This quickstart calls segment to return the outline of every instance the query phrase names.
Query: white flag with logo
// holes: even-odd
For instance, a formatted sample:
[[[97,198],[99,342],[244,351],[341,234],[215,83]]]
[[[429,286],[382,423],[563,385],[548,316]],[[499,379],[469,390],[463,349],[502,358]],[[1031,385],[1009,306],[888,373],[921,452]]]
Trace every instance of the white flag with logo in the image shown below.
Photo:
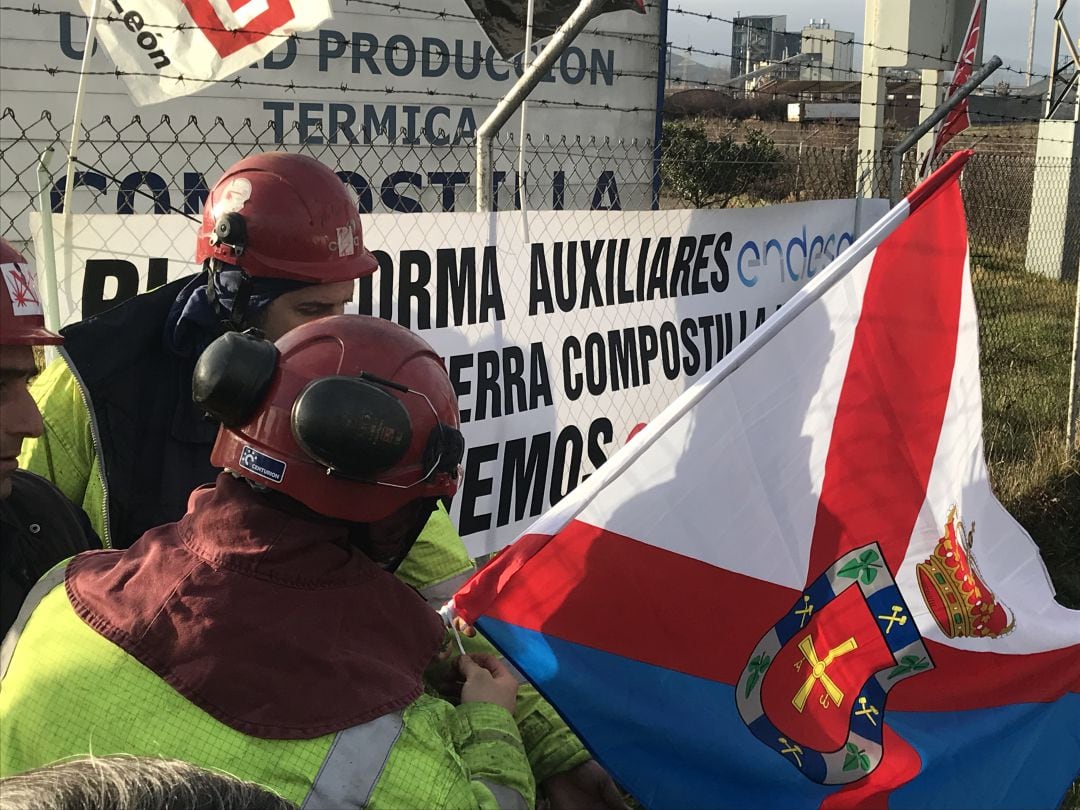
[[[332,15],[329,0],[113,0],[102,4],[97,21],[97,35],[120,71],[135,102],[145,105],[196,92],[213,82],[223,80],[260,59],[293,33],[312,30]],[[80,0],[83,9],[89,16],[93,0]]]

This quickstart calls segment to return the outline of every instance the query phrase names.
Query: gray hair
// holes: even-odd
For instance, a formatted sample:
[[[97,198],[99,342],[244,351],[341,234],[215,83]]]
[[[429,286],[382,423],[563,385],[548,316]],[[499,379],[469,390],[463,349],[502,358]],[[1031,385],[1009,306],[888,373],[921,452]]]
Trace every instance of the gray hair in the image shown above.
[[[55,763],[0,780],[0,805],[6,810],[296,810],[296,806],[259,785],[177,760],[119,755],[115,756],[79,758]]]

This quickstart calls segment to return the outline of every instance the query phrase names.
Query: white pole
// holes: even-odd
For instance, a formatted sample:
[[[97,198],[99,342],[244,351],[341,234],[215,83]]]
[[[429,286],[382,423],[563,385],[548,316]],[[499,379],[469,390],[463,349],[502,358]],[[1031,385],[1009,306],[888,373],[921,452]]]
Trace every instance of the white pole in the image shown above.
[[[518,191],[522,216],[527,212],[527,189],[525,181],[526,136],[527,132],[526,121],[527,99],[522,101],[521,108],[518,166]],[[525,35],[525,45],[522,57],[523,74],[527,70],[531,53],[534,15],[534,0],[528,0],[527,15]]]
[[[48,167],[54,152],[53,146],[49,146],[40,155],[37,169],[38,189],[38,202],[41,218],[42,240],[42,254],[36,257],[38,266],[43,267],[46,296],[43,307],[46,327],[54,333],[60,329],[59,301],[53,232],[53,216],[50,198],[51,178]],[[55,346],[46,346],[45,351],[47,363],[51,363],[58,354]]]
[[[544,73],[565,50],[577,35],[599,12],[606,0],[578,0],[578,6],[553,35],[534,61],[502,99],[476,131],[476,203],[478,212],[491,211],[492,193],[491,140],[531,91],[540,81]]]
[[[73,116],[67,160],[63,213],[64,265],[65,279],[70,279],[72,272],[72,219],[71,202],[73,195],[75,160],[79,145],[83,104],[85,96],[86,77],[92,52],[96,39],[96,21],[98,14],[100,0],[93,0],[87,19],[87,32],[81,65]]]
[[[1038,0],[1032,0],[1032,7],[1029,31],[1028,46],[1028,55],[1026,67],[1027,81],[1027,86],[1030,87],[1033,79],[1033,62],[1035,42],[1037,16],[1038,4]]]
[[[543,531],[555,523],[562,525],[579,515],[611,481],[615,480],[673,424],[693,408],[719,384],[741,366],[776,334],[843,278],[867,256],[908,217],[909,206],[906,200],[887,213],[782,306],[720,362],[683,392],[647,425],[636,441],[624,445],[613,455],[585,482],[534,522],[526,532]]]
[[[743,83],[744,96],[749,95],[749,81],[748,77],[751,71],[750,62],[750,40],[751,30],[749,20],[745,20],[746,28],[745,57]]]

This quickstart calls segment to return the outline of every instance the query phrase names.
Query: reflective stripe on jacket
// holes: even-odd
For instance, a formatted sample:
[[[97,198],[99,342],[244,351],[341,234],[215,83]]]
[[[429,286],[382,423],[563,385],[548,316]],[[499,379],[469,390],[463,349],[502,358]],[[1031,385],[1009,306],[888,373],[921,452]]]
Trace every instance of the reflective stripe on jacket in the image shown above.
[[[533,807],[535,788],[515,722],[503,708],[482,702],[456,706],[425,694],[403,709],[333,734],[302,740],[263,740],[232,729],[195,706],[147,668],[83,622],[72,609],[59,567],[48,574],[27,602],[4,646],[0,674],[0,777],[18,773],[68,756],[122,754],[177,758],[261,784],[305,808],[458,808]]]
[[[41,438],[24,441],[20,466],[49,479],[72,501],[81,505],[101,538],[108,545],[106,529],[106,501],[100,463],[95,447],[90,415],[80,386],[65,360],[59,357],[33,383],[31,390],[42,411],[46,431]],[[432,515],[416,543],[397,571],[398,577],[421,592],[436,609],[475,571],[475,567],[445,509],[441,505]],[[537,783],[587,761],[591,756],[550,704],[529,684],[523,684],[519,690],[516,715]],[[495,652],[489,643],[478,637],[466,640],[466,649],[470,651]]]

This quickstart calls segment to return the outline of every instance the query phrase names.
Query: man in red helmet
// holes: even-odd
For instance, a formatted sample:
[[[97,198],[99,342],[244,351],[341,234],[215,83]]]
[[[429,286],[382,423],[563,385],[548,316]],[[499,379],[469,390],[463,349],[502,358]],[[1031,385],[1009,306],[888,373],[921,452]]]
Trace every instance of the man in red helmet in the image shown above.
[[[27,443],[20,459],[24,467],[48,478],[85,511],[107,545],[124,549],[150,528],[181,519],[189,492],[217,475],[209,457],[218,426],[192,402],[191,377],[198,356],[223,331],[256,328],[271,340],[312,319],[341,313],[352,295],[355,279],[373,273],[378,263],[365,247],[357,208],[341,180],[325,165],[302,155],[277,152],[246,157],[226,171],[209,192],[197,241],[196,259],[204,264],[202,275],[181,279],[65,329],[63,357],[44,372],[32,389],[44,416],[45,434]],[[535,776],[558,807],[580,806],[582,796],[610,798],[609,806],[620,807],[612,781],[534,688],[525,686],[520,694],[523,733]],[[473,563],[442,505],[433,512],[416,545],[395,571],[398,577],[419,590],[433,604],[442,604],[474,571]]]
[[[20,615],[16,642],[0,652],[0,775],[6,776],[73,756],[123,753],[177,758],[263,785],[299,805],[312,808],[529,808],[535,800],[535,786],[514,716],[517,682],[493,657],[463,656],[456,661],[463,684],[455,704],[424,692],[423,673],[443,647],[444,627],[420,596],[386,570],[405,555],[439,500],[456,492],[463,449],[455,395],[439,357],[422,339],[400,326],[369,316],[343,315],[303,325],[274,343],[247,335],[227,333],[203,352],[195,368],[195,400],[222,423],[211,457],[226,470],[193,494],[181,521],[149,531],[129,548],[79,555],[38,583]]]
[[[52,480],[71,500],[81,505],[108,546],[126,548],[146,530],[178,519],[184,513],[188,492],[215,477],[209,456],[217,429],[191,401],[191,374],[199,354],[224,331],[256,328],[272,340],[305,321],[341,313],[353,294],[355,279],[374,273],[378,262],[364,246],[358,209],[344,185],[330,169],[312,158],[288,153],[267,153],[244,158],[223,174],[206,199],[196,252],[204,272],[172,282],[64,330],[64,356],[43,373],[32,390],[44,416],[45,435],[24,447],[22,465]]]
[[[32,266],[6,240],[0,239],[0,526],[0,637],[6,634],[15,619],[24,598],[38,578],[58,562],[81,551],[100,546],[85,515],[44,478],[17,469],[17,457],[24,439],[42,435],[41,415],[28,390],[28,383],[37,372],[33,346],[58,345],[64,340],[58,335],[46,330]]]

